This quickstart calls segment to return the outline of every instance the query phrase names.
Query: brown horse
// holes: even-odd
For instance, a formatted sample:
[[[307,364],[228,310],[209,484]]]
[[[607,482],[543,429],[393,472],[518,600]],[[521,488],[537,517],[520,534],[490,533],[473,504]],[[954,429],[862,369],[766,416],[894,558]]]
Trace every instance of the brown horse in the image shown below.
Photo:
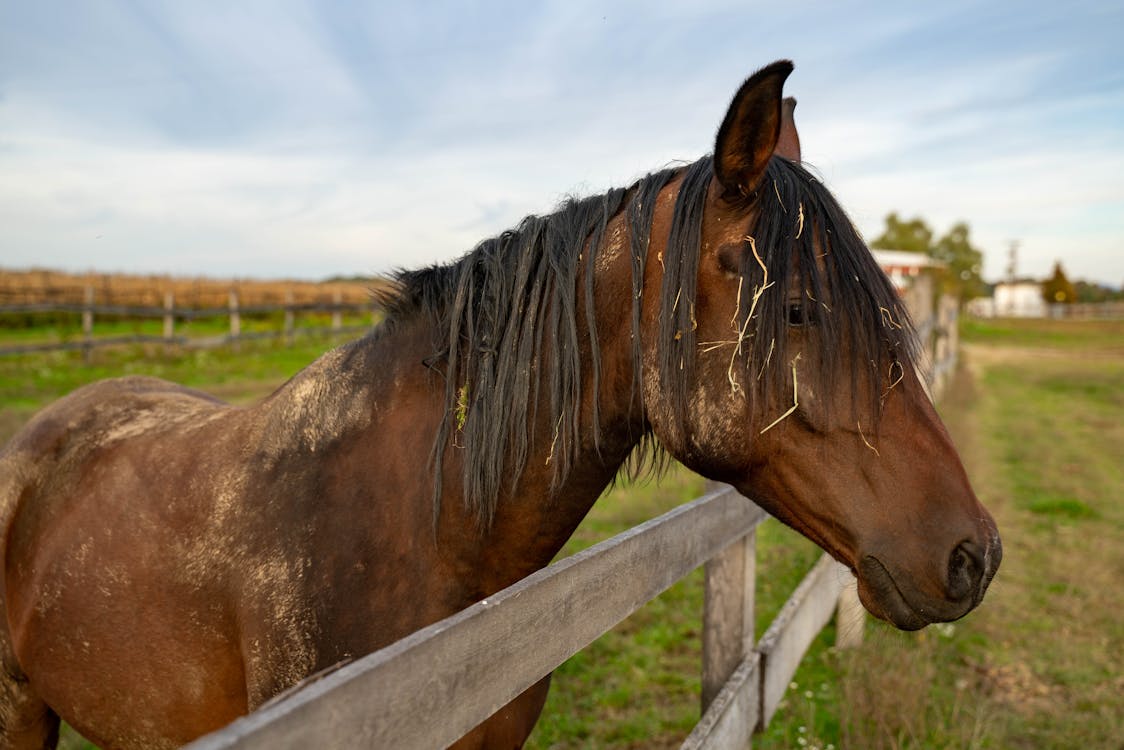
[[[0,453],[0,513],[4,529],[0,731],[5,748],[51,746],[61,717],[105,748],[170,747],[215,729],[321,669],[380,648],[546,566],[617,472],[669,455],[705,476],[731,483],[856,572],[863,602],[874,614],[906,629],[961,617],[979,603],[1001,557],[996,526],[972,492],[958,457],[915,373],[908,314],[829,191],[792,160],[796,143],[780,93],[792,64],[780,61],[754,74],[738,91],[717,135],[714,155],[589,199],[575,200],[483,243],[455,264],[400,274],[383,323],[367,336],[326,354],[257,406],[241,409],[158,379],[124,378],[84,387],[38,414]],[[530,732],[546,697],[547,677],[465,737],[462,747],[518,747]]]

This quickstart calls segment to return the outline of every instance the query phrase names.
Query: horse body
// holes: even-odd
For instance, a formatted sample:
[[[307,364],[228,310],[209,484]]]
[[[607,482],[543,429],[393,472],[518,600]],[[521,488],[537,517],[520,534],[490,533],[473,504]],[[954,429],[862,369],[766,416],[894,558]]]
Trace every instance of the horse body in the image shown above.
[[[41,412],[0,453],[0,516],[4,529],[4,617],[0,623],[0,738],[16,748],[52,745],[59,715],[106,748],[175,746],[218,727],[321,670],[371,652],[494,593],[547,564],[628,459],[657,437],[664,451],[698,472],[733,484],[856,571],[864,604],[876,614],[906,629],[961,616],[978,603],[999,561],[998,539],[914,373],[898,299],[822,186],[783,158],[799,147],[780,88],[791,67],[776,63],[745,82],[718,134],[715,156],[525,222],[450,266],[402,274],[385,322],[369,335],[325,355],[260,404],[240,409],[157,379],[127,378],[85,387]],[[525,741],[546,698],[547,677],[462,739],[461,747],[513,747]]]
[[[331,351],[259,405],[247,408],[230,407],[200,393],[152,378],[121,378],[84,387],[44,411],[4,450],[3,465],[15,486],[4,487],[5,498],[19,498],[8,521],[6,604],[11,644],[6,664],[13,674],[33,680],[39,703],[5,728],[48,714],[48,706],[69,706],[66,717],[80,732],[104,747],[172,747],[219,727],[315,672],[382,647],[511,584],[548,563],[614,475],[632,445],[606,437],[603,470],[574,475],[554,493],[565,503],[502,502],[488,535],[471,534],[478,522],[457,502],[454,484],[435,527],[424,460],[440,417],[440,385],[418,364],[430,343],[410,330],[371,338]],[[492,722],[491,736],[502,736],[510,724],[524,737],[534,720],[509,712]],[[386,360],[385,351],[416,339],[418,357]],[[533,483],[548,465],[540,448],[524,481]],[[383,464],[372,478],[372,462],[391,454],[418,458]],[[546,683],[523,699],[541,707]],[[113,635],[95,640],[84,633],[87,626]]]

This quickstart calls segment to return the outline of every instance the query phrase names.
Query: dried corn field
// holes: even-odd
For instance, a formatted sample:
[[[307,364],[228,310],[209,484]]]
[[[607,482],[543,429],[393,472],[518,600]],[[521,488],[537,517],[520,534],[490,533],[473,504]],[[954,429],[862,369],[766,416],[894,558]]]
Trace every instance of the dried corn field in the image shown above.
[[[243,306],[328,303],[363,304],[370,300],[372,291],[386,284],[382,279],[354,279],[318,282],[295,280],[263,280],[96,273],[70,273],[43,269],[13,270],[0,268],[0,305],[41,304],[81,304],[91,302],[98,304],[137,307],[157,307],[165,305],[168,294],[172,294],[177,308],[202,309],[226,307],[233,290]],[[93,300],[88,299],[88,290],[92,290]]]

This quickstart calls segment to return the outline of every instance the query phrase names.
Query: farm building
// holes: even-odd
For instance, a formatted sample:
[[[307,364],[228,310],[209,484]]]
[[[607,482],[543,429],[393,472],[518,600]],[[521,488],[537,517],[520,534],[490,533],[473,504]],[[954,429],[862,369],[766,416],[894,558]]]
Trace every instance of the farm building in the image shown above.
[[[871,251],[877,261],[897,289],[901,292],[911,287],[914,281],[926,269],[944,267],[941,263],[921,253],[896,250],[886,250],[876,249]]]
[[[994,315],[1001,317],[1044,317],[1047,311],[1045,302],[1042,297],[1042,286],[1040,282],[1027,279],[1001,282],[996,285],[993,298],[994,302]]]

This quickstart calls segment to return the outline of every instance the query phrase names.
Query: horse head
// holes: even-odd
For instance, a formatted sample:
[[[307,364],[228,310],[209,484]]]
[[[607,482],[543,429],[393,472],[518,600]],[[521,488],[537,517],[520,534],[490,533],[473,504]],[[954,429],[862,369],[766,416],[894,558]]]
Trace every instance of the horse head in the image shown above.
[[[643,297],[660,301],[644,307],[644,410],[659,440],[677,459],[704,475],[729,483],[821,546],[857,575],[861,600],[872,613],[906,630],[961,617],[980,602],[1002,556],[995,523],[975,496],[951,440],[920,381],[910,320],[903,304],[838,204],[823,185],[799,165],[799,141],[791,118],[794,101],[782,99],[782,87],[793,66],[779,61],[750,77],[738,91],[718,132],[713,157],[685,169],[673,200],[667,198],[656,208],[645,272]],[[694,241],[675,229],[686,215],[702,213],[701,226]]]

